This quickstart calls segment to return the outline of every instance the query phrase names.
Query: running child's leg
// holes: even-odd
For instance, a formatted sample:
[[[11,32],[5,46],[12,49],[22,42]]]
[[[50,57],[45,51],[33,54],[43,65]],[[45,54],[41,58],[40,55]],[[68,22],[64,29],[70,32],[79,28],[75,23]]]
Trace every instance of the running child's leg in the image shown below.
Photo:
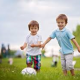
[[[27,54],[26,55],[26,61],[27,67],[32,67],[32,56],[31,56]]]
[[[41,55],[38,55],[34,57],[34,68],[38,73],[40,71],[41,63]]]

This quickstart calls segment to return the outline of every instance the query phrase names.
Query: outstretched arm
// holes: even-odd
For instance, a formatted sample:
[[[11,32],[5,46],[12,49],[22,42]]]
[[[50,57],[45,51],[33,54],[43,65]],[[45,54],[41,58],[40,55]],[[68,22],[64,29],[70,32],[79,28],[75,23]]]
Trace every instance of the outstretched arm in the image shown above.
[[[47,43],[53,38],[49,37],[48,37],[46,41],[40,46],[43,48],[44,48]]]
[[[31,47],[41,47],[41,41],[37,41],[39,42],[36,44],[31,44]]]
[[[75,39],[71,39],[73,43],[74,43],[78,50],[79,53],[80,51],[80,47]]]

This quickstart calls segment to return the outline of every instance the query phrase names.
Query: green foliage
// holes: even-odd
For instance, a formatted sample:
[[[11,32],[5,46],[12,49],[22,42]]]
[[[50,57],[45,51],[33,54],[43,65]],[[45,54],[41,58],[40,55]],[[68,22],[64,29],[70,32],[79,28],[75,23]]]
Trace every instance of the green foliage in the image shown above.
[[[45,52],[45,50],[43,49],[41,51],[43,55]]]
[[[77,30],[73,31],[73,36],[74,34],[75,38],[79,45],[80,45],[80,25],[77,25],[76,29]],[[74,44],[73,43],[74,48],[76,48]]]

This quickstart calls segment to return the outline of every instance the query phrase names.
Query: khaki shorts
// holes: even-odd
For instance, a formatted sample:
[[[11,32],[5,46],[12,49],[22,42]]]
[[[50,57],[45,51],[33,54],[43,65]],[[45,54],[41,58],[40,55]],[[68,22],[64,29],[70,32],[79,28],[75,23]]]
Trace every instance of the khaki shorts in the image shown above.
[[[62,69],[65,70],[70,70],[74,69],[74,67],[72,63],[73,59],[73,53],[66,54],[62,54],[61,52],[61,61]]]

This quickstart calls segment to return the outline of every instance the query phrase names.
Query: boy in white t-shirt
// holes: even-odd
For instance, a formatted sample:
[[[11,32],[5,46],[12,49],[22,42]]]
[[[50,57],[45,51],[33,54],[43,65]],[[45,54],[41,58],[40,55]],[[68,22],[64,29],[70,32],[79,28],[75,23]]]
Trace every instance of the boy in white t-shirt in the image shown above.
[[[41,53],[40,49],[41,45],[42,37],[39,35],[37,33],[39,29],[39,23],[37,21],[33,20],[29,23],[28,27],[30,32],[30,33],[31,34],[27,35],[25,43],[24,42],[23,46],[20,47],[21,49],[22,50],[27,47],[26,58],[27,56],[26,61],[27,67],[32,67],[33,64],[34,66],[34,68],[37,72],[40,71],[41,63]]]

